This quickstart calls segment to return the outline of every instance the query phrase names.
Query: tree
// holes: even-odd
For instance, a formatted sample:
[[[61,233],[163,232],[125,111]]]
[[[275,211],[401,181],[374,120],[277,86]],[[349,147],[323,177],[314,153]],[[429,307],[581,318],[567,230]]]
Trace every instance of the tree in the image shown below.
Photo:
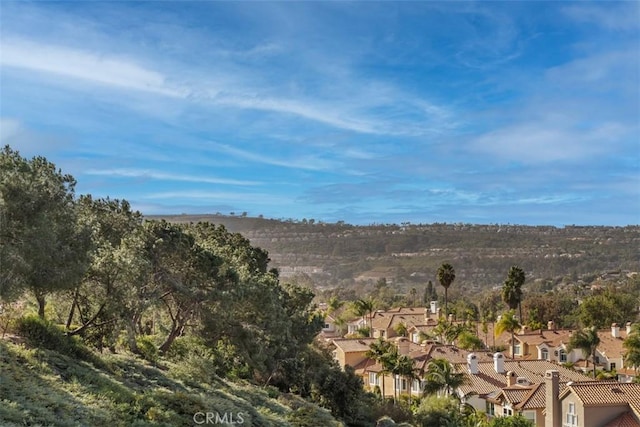
[[[460,426],[464,425],[460,411],[460,402],[451,397],[439,397],[434,395],[423,398],[415,414],[417,425],[424,427],[447,426]]]
[[[578,317],[581,323],[587,327],[594,326],[599,329],[610,326],[613,323],[624,324],[626,320],[633,317],[637,307],[637,298],[630,294],[622,292],[612,287],[610,287],[599,293],[585,298],[579,308]]]
[[[580,349],[586,357],[591,357],[593,365],[593,371],[594,379],[596,376],[596,354],[597,348],[600,343],[600,339],[596,327],[589,327],[591,328],[586,328],[576,331],[570,338],[567,348],[569,352],[575,349]]]
[[[431,301],[437,301],[438,297],[437,292],[431,280],[429,280],[425,288],[423,299],[424,304],[425,304],[428,308]]]
[[[505,332],[511,332],[511,357],[515,359],[515,332],[521,328],[521,324],[515,315],[514,310],[511,310],[504,313],[503,314],[500,319],[495,326],[495,335],[496,337]]]
[[[638,322],[632,326],[632,331],[623,342],[626,352],[624,358],[626,366],[633,367],[637,371],[640,366],[640,324]]]
[[[35,157],[30,160],[21,157],[19,153],[6,146],[0,153],[0,259],[3,266],[0,276],[0,297],[5,298],[18,295],[25,289],[29,289],[37,300],[39,317],[44,318],[47,295],[58,291],[73,288],[83,275],[87,264],[87,252],[89,244],[89,232],[78,224],[75,202],[75,179],[70,175],[64,174],[43,157]]]
[[[413,380],[417,378],[416,371],[414,364],[413,359],[406,355],[399,355],[396,359],[393,367],[391,372],[394,376],[394,381],[396,377],[400,379],[406,379],[409,389],[409,400],[411,395],[411,385]],[[398,389],[395,385],[393,389]]]
[[[465,373],[461,372],[456,372],[454,368],[448,360],[441,358],[435,358],[428,363],[425,377],[426,381],[423,391],[425,395],[435,394],[437,393],[441,396],[451,396],[459,400],[459,398],[455,391],[459,387],[467,383],[469,380]]]
[[[416,298],[417,294],[417,289],[414,287],[412,287],[409,292],[409,297],[410,305],[411,307],[415,307]]]
[[[89,266],[83,278],[73,290],[66,325],[69,335],[85,334],[100,349],[104,344],[115,343],[114,334],[118,328],[117,322],[127,293],[127,288],[133,287],[131,272],[141,260],[133,261],[126,252],[124,243],[141,225],[142,217],[140,213],[132,211],[128,202],[124,200],[94,199],[90,196],[81,196],[78,201],[79,219],[91,232],[91,247],[89,253]],[[79,322],[80,326],[70,329],[74,320]],[[97,328],[87,334],[88,328]]]
[[[367,299],[359,299],[353,302],[352,305],[354,312],[357,316],[362,317],[363,321],[365,320],[365,315],[369,320],[369,336],[372,332],[372,319],[375,306],[373,299],[369,298]]]
[[[485,348],[484,342],[478,336],[473,333],[469,331],[465,331],[459,335],[457,343],[458,347],[462,348],[462,349],[474,351],[475,350],[480,350]]]
[[[519,320],[523,322],[521,305],[522,297],[522,286],[525,281],[525,274],[523,270],[516,266],[512,266],[509,271],[507,278],[503,284],[502,293],[502,299],[512,311],[519,307]]]
[[[382,380],[382,398],[385,399],[385,385],[384,376],[391,372],[391,363],[389,363],[391,358],[394,354],[397,356],[397,348],[390,342],[380,337],[375,341],[369,345],[370,349],[365,354],[365,356],[372,359],[381,365],[382,369],[378,374]]]
[[[445,290],[445,317],[448,316],[448,289],[451,285],[455,279],[455,271],[451,264],[447,263],[443,263],[437,270],[437,278],[440,284]]]

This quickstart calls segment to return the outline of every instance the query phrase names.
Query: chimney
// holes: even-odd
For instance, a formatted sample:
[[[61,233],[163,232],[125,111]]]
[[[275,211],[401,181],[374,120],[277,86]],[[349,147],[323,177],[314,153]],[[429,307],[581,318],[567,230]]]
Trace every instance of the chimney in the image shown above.
[[[618,324],[617,323],[613,323],[611,326],[611,334],[613,338],[619,338],[620,336],[620,329]]]
[[[546,408],[545,427],[561,427],[562,416],[559,398],[559,371],[555,370],[547,370],[545,374],[545,398]]]
[[[496,372],[501,374],[505,372],[504,369],[504,355],[498,352],[493,355],[494,363],[494,368]]]
[[[551,321],[548,321],[547,329],[550,330],[555,330],[555,324],[553,320],[549,320]]]
[[[398,354],[401,355],[407,355],[409,354],[410,342],[407,338],[403,337],[399,337],[397,338],[396,339],[396,345],[398,349]]]
[[[430,301],[430,310],[431,314],[438,314],[438,301]]]
[[[467,355],[468,369],[469,373],[474,375],[478,374],[478,361],[477,357],[475,353],[471,353]]]
[[[506,375],[507,377],[507,387],[510,387],[515,385],[516,383],[517,377],[514,371],[508,371]]]
[[[631,332],[632,327],[632,323],[631,322],[627,322],[626,325],[626,332],[628,336]]]

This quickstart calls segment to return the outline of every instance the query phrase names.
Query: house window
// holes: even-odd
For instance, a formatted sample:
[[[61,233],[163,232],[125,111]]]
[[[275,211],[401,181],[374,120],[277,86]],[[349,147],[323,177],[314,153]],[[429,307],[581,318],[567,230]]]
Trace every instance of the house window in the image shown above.
[[[567,361],[567,354],[564,350],[560,350],[559,353],[559,362],[562,363],[566,363]]]
[[[513,411],[512,408],[506,407],[504,407],[503,410],[503,416],[511,416],[513,415]]]
[[[412,383],[412,391],[415,392],[421,392],[422,388],[422,384],[420,380],[416,379],[414,379]]]
[[[380,337],[384,337],[383,338],[385,337],[385,332],[384,330],[380,330]]]
[[[495,403],[487,401],[486,404],[486,413],[490,416],[495,416]]]
[[[541,351],[541,359],[544,360],[549,360],[549,352],[547,348],[543,348]]]
[[[513,348],[514,352],[514,355],[520,355],[521,353],[521,343],[517,342],[516,342]]]
[[[395,382],[395,386],[396,390],[405,391],[408,389],[407,384],[407,380],[404,378],[402,378],[396,377]]]
[[[615,370],[616,368],[616,364],[617,363],[613,362],[611,363],[610,364],[610,370]]]
[[[330,327],[331,326],[327,323],[324,324],[324,329],[329,329]]]
[[[576,427],[577,425],[578,419],[576,411],[575,403],[569,403],[568,409],[565,420],[564,427]]]
[[[376,373],[372,372],[370,372],[369,375],[369,384],[372,386],[378,385],[378,376]]]

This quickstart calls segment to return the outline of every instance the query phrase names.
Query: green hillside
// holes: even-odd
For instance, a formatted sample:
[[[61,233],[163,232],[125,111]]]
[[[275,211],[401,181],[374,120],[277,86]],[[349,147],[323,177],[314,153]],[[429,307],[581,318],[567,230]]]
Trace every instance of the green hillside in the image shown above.
[[[33,348],[4,339],[0,341],[0,424],[7,427],[30,426],[84,427],[147,426],[187,426],[201,424],[207,413],[221,425],[275,426],[279,427],[305,425],[305,420],[315,420],[327,426],[341,426],[328,412],[292,394],[282,394],[272,388],[264,389],[245,382],[234,382],[216,377],[209,372],[211,368],[204,366],[199,369],[163,361],[157,367],[139,358],[124,354],[101,355],[92,353],[91,361],[82,361],[56,351]]]

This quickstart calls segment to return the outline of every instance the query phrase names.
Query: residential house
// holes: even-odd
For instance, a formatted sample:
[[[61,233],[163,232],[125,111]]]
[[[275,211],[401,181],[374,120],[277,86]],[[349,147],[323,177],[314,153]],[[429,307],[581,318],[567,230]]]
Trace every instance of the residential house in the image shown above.
[[[333,353],[335,358],[343,369],[347,366],[355,367],[365,360],[370,360],[365,355],[370,348],[370,344],[376,340],[372,338],[339,338],[331,340],[335,348]]]
[[[515,359],[534,359],[547,360],[558,363],[573,363],[576,368],[588,373],[593,369],[593,362],[583,354],[581,349],[568,350],[568,344],[575,330],[566,329],[556,330],[551,320],[547,330],[542,330],[530,332],[526,331],[514,336],[515,344]],[[595,362],[598,368],[609,371],[622,369],[624,360],[624,340],[631,330],[631,323],[627,323],[625,331],[621,329],[615,322],[610,329],[597,331],[601,342],[597,349]],[[623,381],[630,381],[633,377],[633,371],[624,371]],[[508,342],[509,346],[508,354],[511,355],[510,336]]]
[[[507,416],[519,413],[535,422],[537,426],[544,427],[542,412],[545,406],[540,397],[542,391],[539,385],[544,382],[546,370],[554,369],[561,374],[561,383],[565,384],[570,381],[590,381],[590,378],[579,372],[562,366],[550,361],[540,360],[516,360],[506,359],[502,353],[494,353],[492,362],[475,360],[471,358],[465,363],[459,363],[454,366],[458,371],[467,373],[469,381],[458,389],[457,393],[462,401],[469,404],[479,411],[485,411],[492,416]]]
[[[640,384],[609,382],[605,381],[571,382],[567,383],[563,390],[560,386],[560,376],[557,370],[550,370],[545,373],[546,393],[545,427],[640,427]]]

